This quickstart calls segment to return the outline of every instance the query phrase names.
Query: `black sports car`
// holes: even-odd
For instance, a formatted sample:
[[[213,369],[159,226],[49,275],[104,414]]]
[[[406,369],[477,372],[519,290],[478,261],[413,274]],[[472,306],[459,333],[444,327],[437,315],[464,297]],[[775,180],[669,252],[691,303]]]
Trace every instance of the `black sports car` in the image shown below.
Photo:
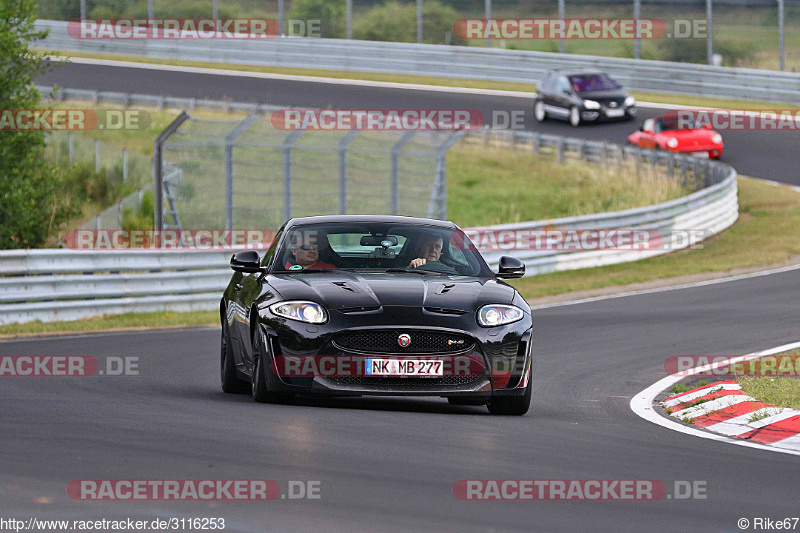
[[[290,219],[279,231],[263,257],[253,250],[236,252],[230,266],[235,271],[221,301],[221,381],[224,392],[250,391],[257,402],[281,402],[297,394],[349,395],[410,395],[447,397],[451,404],[486,405],[492,414],[525,415],[531,402],[532,354],[532,319],[529,306],[514,288],[499,279],[522,277],[526,266],[514,257],[502,257],[497,275],[493,273],[463,231],[451,222],[395,216],[365,216],[349,215]]]
[[[549,71],[539,85],[534,106],[534,117],[539,123],[550,117],[568,120],[572,126],[576,127],[585,122],[594,122],[619,119],[628,120],[635,118],[637,111],[635,98],[630,95],[615,81],[605,73],[591,69],[581,70],[557,70]]]

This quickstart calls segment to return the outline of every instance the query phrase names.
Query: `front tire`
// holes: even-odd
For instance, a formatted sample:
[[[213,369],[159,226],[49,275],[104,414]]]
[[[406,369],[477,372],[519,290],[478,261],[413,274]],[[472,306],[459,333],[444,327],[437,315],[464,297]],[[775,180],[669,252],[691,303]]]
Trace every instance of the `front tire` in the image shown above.
[[[541,100],[537,100],[534,105],[534,116],[537,121],[541,123],[547,119],[547,113],[544,104]]]
[[[278,393],[270,391],[267,384],[266,373],[264,366],[264,361],[266,356],[261,353],[258,342],[258,332],[256,332],[253,341],[254,366],[252,374],[251,389],[251,393],[254,400],[259,403],[284,403],[288,401],[292,398],[292,394],[282,393]]]
[[[487,407],[490,413],[494,415],[521,416],[527,413],[529,409],[532,395],[532,361],[529,372],[528,383],[523,396],[503,397],[493,398]]]
[[[230,339],[228,332],[227,324],[223,321],[222,326],[220,349],[220,377],[222,390],[226,393],[236,394],[246,392],[247,390],[246,384],[237,379],[237,373],[233,356],[231,352]]]
[[[580,109],[576,106],[571,106],[569,116],[569,121],[572,126],[576,127],[580,126],[581,122]]]

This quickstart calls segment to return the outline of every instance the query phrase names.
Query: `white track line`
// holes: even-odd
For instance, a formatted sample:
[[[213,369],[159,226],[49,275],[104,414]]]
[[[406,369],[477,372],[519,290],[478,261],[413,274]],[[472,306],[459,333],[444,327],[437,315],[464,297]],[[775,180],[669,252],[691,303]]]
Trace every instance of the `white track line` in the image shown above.
[[[531,306],[532,310],[539,309],[543,309],[580,304],[618,298],[664,292],[705,286],[742,280],[787,272],[800,269],[800,264],[798,264],[745,274],[720,278],[687,284],[624,292],[575,300],[535,306]]]
[[[683,433],[703,438],[731,444],[775,452],[800,456],[800,450],[776,448],[773,444],[772,446],[716,434],[690,427],[660,415],[653,407],[653,402],[656,396],[665,390],[683,379],[685,375],[677,376],[670,375],[662,379],[640,392],[631,399],[630,406],[634,413],[646,420],[662,427]],[[792,350],[800,348],[800,342],[794,342],[763,351],[747,355],[737,359],[745,361]],[[690,375],[711,370],[723,365],[719,363],[715,363],[696,368],[688,372]],[[726,366],[730,362],[724,362]]]

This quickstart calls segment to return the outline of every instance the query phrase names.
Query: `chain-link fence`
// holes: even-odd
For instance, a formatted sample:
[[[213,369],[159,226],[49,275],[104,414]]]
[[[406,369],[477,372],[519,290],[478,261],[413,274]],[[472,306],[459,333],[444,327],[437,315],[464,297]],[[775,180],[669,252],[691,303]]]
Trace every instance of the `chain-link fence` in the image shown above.
[[[150,158],[123,148],[105,143],[89,137],[66,131],[52,131],[47,136],[48,153],[51,159],[62,165],[83,165],[97,173],[103,173],[107,188],[111,187],[125,195],[119,202],[93,217],[82,225],[80,229],[120,229],[124,227],[124,217],[128,214],[135,216],[139,215],[144,197],[152,187],[152,163]]]
[[[242,120],[205,120],[189,116],[155,151],[161,155],[163,176],[156,178],[156,191],[161,193],[163,214],[160,222],[157,201],[156,225],[163,227],[196,228],[276,228],[291,217],[327,214],[392,214],[438,218],[446,218],[445,153],[461,134],[456,132],[346,130],[342,131],[286,130],[274,127],[269,116],[252,115]]]

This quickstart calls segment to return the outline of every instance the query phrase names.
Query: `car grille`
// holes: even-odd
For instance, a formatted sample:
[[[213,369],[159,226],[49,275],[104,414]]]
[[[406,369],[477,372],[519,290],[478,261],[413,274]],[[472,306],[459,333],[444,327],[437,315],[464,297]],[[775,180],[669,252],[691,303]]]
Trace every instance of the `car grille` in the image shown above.
[[[432,378],[398,377],[381,377],[361,376],[343,377],[339,376],[326,378],[333,382],[341,385],[360,386],[374,386],[407,387],[411,388],[422,386],[463,385],[476,382],[481,376],[467,375],[463,376],[447,376]]]
[[[374,354],[437,354],[462,352],[471,348],[475,345],[473,339],[464,335],[433,331],[395,330],[369,330],[365,331],[348,331],[335,338],[333,342],[338,348],[349,351]],[[398,339],[402,333],[408,334],[412,340],[406,348],[399,346]]]

